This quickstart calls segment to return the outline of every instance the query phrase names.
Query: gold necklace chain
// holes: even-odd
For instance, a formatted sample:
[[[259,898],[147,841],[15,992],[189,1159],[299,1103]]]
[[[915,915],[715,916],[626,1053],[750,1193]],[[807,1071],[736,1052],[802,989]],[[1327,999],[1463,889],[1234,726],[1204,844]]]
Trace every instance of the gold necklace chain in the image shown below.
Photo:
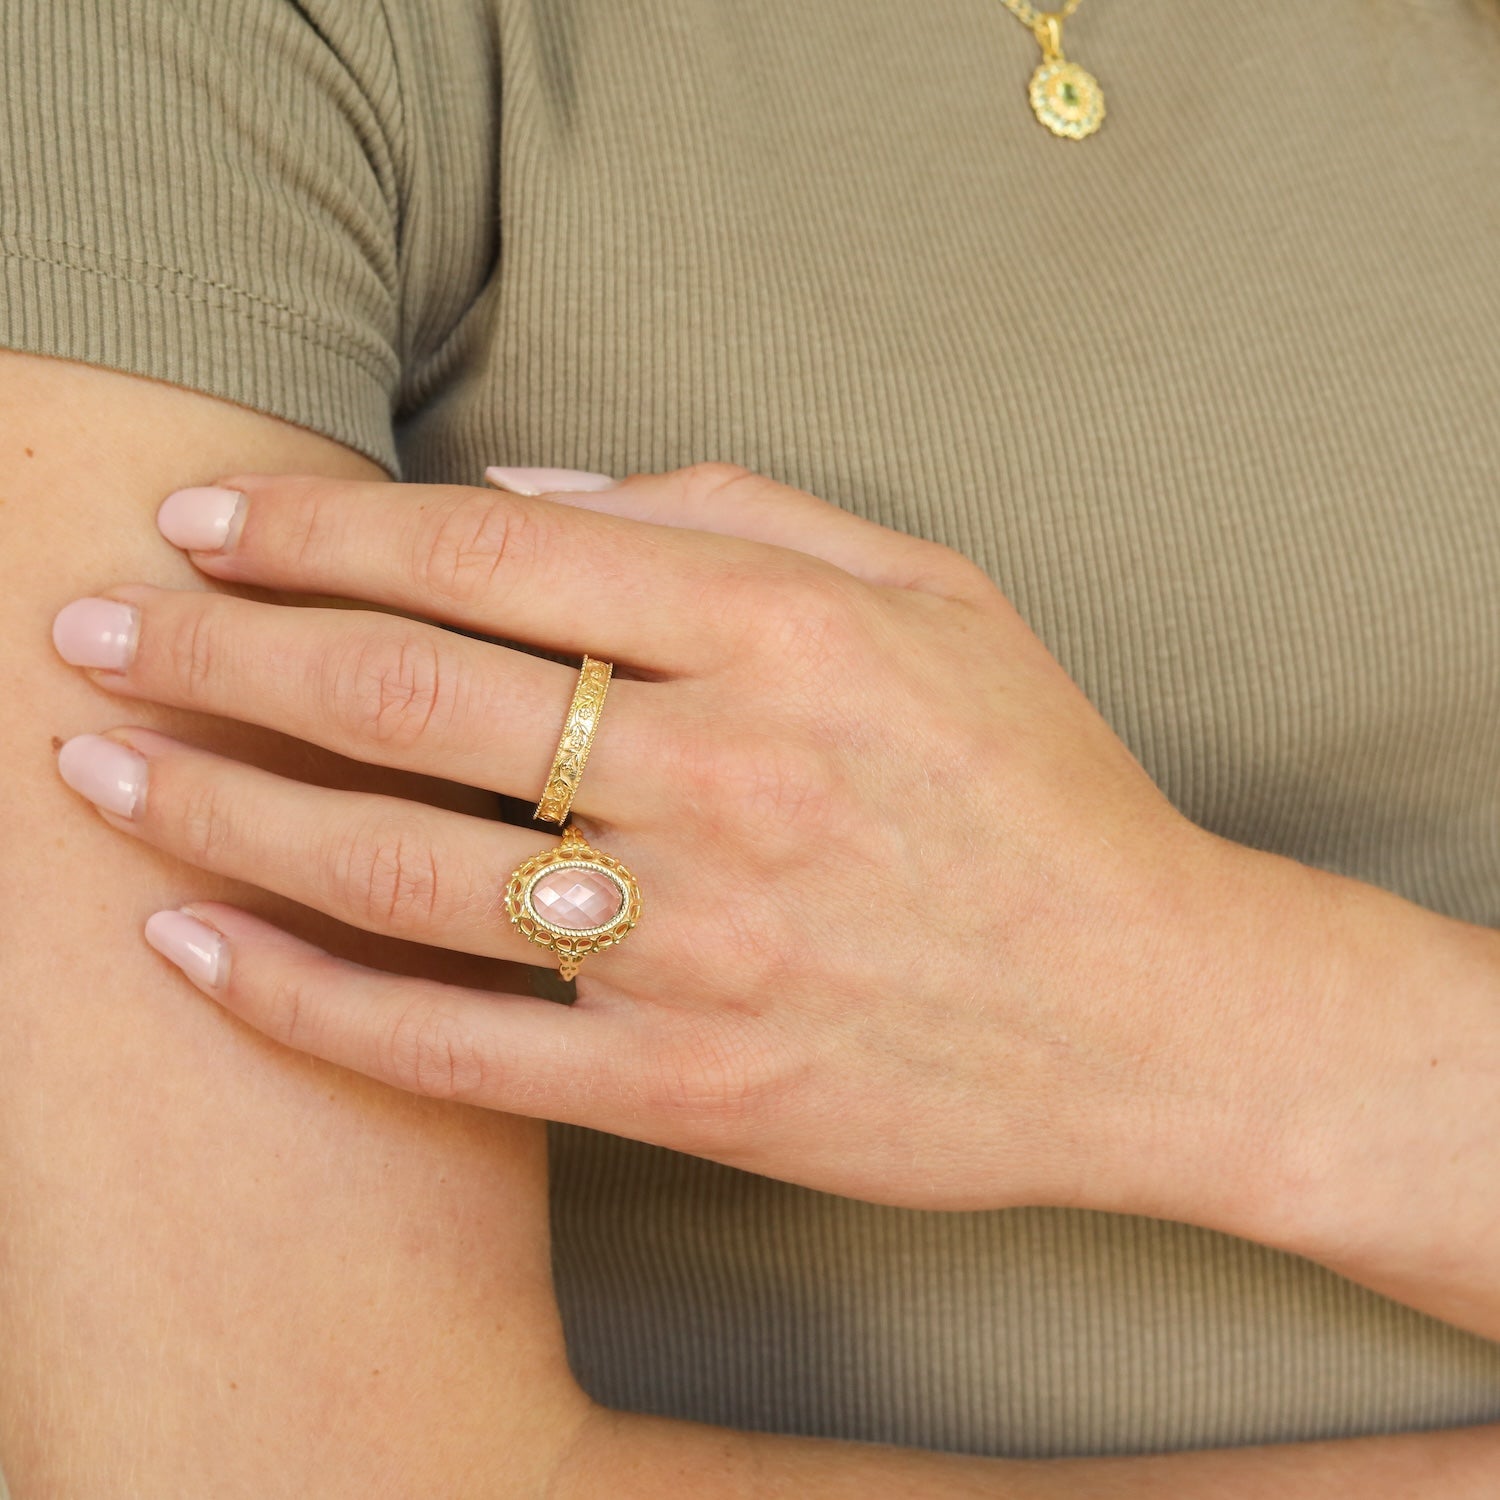
[[[1029,28],[1034,30],[1041,14],[1024,0],[1001,0],[1001,3]],[[1067,20],[1077,9],[1082,0],[1066,0],[1065,4],[1057,11],[1053,13],[1059,21]]]
[[[1103,92],[1094,76],[1063,56],[1061,40],[1062,23],[1074,14],[1082,0],[1066,0],[1058,11],[1038,11],[1026,0],[1000,0],[1008,11],[1031,30],[1043,51],[1043,60],[1031,76],[1028,92],[1033,110],[1040,122],[1057,136],[1081,140],[1097,131],[1105,115]]]

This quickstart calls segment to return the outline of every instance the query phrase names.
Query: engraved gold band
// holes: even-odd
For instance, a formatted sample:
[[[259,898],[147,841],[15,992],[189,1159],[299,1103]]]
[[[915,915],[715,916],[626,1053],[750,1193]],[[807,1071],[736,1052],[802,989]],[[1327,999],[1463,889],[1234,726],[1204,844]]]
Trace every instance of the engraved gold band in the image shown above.
[[[573,980],[584,957],[619,943],[638,922],[642,904],[640,888],[631,872],[618,860],[591,846],[575,824],[566,824],[561,843],[529,858],[513,871],[504,890],[508,919],[529,941],[558,955],[560,978]],[[612,663],[585,655],[545,788],[534,815],[539,819],[565,823],[595,736],[612,671]]]
[[[612,663],[585,655],[544,792],[536,808],[534,818],[561,824],[565,823],[594,739],[612,671]]]

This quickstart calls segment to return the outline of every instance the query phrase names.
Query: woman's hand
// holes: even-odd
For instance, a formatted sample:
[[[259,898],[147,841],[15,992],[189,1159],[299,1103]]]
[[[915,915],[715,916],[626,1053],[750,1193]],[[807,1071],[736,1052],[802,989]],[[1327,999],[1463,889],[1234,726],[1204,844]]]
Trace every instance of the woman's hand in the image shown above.
[[[280,1041],[412,1091],[594,1127],[847,1196],[911,1206],[958,1208],[1037,1202],[1146,1207],[1175,1142],[1210,1119],[1217,1016],[1197,990],[1221,844],[1183,820],[982,570],[945,547],[887,529],[742,469],[707,464],[590,493],[530,496],[461,488],[240,475],[222,483],[246,499],[189,491],[164,508],[164,525],[215,580],[372,602],[404,613],[294,607],[223,594],[122,585],[59,615],[59,649],[110,691],[261,724],[358,759],[535,800],[549,769],[577,669],[427,624],[424,619],[616,664],[596,741],[572,811],[591,842],[630,868],[644,891],[641,921],[621,944],[584,961],[573,1006],[386,974],[338,960],[238,909],[211,902],[152,921],[152,935],[216,1001]],[[510,871],[556,837],[411,801],[303,785],[141,729],[69,741],[61,769],[113,825],[197,865],[280,892],[361,928],[492,958],[556,964],[506,920],[502,897]]]

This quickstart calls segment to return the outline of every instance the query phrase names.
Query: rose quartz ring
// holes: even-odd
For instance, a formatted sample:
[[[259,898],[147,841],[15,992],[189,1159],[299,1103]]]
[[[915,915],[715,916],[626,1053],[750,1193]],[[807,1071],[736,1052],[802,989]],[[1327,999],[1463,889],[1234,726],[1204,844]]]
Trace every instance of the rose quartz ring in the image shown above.
[[[560,977],[567,981],[574,977],[584,957],[619,943],[639,919],[642,904],[639,886],[630,872],[617,860],[591,847],[575,825],[568,825],[560,845],[531,857],[512,873],[505,892],[507,915],[526,938],[558,955]]]
[[[573,979],[584,957],[620,942],[640,918],[641,894],[633,875],[617,860],[591,847],[575,824],[566,826],[561,844],[530,858],[513,872],[505,889],[507,916],[529,940],[559,955],[561,979]],[[564,823],[597,728],[612,668],[611,664],[585,655],[545,792],[535,814],[539,818]]]

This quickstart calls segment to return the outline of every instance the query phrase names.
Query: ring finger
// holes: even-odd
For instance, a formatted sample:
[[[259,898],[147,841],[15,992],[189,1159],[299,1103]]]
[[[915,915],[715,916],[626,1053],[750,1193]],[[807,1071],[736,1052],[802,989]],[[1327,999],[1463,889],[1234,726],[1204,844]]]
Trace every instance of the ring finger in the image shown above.
[[[76,600],[58,613],[53,638],[66,661],[93,670],[94,680],[112,692],[256,723],[372,764],[413,771],[526,799],[542,795],[578,674],[576,668],[381,612],[263,604],[215,592],[131,585],[110,590],[112,597]],[[661,763],[664,683],[612,680],[600,732],[574,810],[616,826],[641,824],[652,812],[643,800],[660,782],[637,768]],[[648,712],[641,712],[640,694],[654,693]]]
[[[389,796],[315,787],[201,750],[150,729],[133,727],[69,739],[59,751],[59,770],[69,785],[90,799],[112,825],[194,865],[271,890],[365,930],[463,952],[556,968],[557,956],[525,939],[507,918],[503,894],[511,870],[558,841],[524,829]]]

